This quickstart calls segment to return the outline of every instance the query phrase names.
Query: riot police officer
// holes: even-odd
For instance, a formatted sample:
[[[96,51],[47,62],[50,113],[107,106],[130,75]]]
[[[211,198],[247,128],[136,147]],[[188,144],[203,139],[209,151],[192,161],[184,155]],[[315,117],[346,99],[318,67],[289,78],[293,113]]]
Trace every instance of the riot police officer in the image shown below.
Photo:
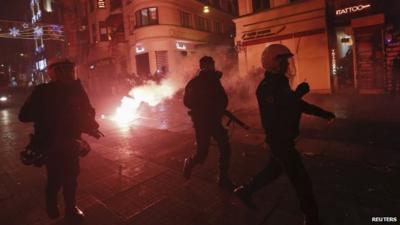
[[[94,119],[95,112],[83,87],[80,82],[75,76],[75,64],[67,60],[62,60],[50,64],[47,69],[51,82],[39,85],[35,88],[20,110],[19,116],[20,122],[34,122],[34,135],[37,149],[34,151],[40,151],[46,158],[45,163],[47,172],[46,199],[46,208],[49,218],[54,219],[60,216],[59,210],[57,204],[57,194],[62,187],[65,204],[65,215],[67,220],[73,223],[81,222],[84,218],[84,214],[76,205],[77,178],[80,170],[79,161],[81,137],[82,131],[99,138],[98,124]]]
[[[190,109],[189,113],[193,122],[196,137],[197,149],[194,155],[185,159],[184,164],[183,175],[185,179],[189,179],[193,169],[196,165],[201,164],[206,160],[210,144],[211,137],[217,142],[220,154],[219,161],[219,172],[218,183],[221,187],[233,189],[233,185],[228,175],[230,163],[231,150],[226,129],[222,126],[221,121],[228,103],[228,97],[220,81],[223,74],[215,69],[215,63],[213,58],[209,56],[205,56],[200,59],[200,71],[198,75],[190,81],[185,88],[184,101],[184,105]]]
[[[318,210],[312,188],[312,184],[308,174],[305,169],[299,153],[295,148],[294,139],[299,135],[299,124],[302,113],[318,116],[328,120],[333,120],[335,115],[316,106],[309,104],[301,98],[310,91],[308,83],[301,83],[294,92],[290,89],[288,78],[285,75],[289,65],[288,61],[293,55],[286,46],[278,44],[274,44],[267,47],[264,51],[262,57],[263,66],[266,71],[265,76],[259,85],[256,92],[261,116],[262,125],[265,131],[266,141],[270,148],[271,157],[266,167],[255,176],[248,184],[241,186],[235,190],[235,194],[250,208],[256,208],[251,197],[253,193],[270,183],[281,175],[282,171],[285,171],[296,191],[303,212],[305,217],[305,224],[310,225],[319,225]]]

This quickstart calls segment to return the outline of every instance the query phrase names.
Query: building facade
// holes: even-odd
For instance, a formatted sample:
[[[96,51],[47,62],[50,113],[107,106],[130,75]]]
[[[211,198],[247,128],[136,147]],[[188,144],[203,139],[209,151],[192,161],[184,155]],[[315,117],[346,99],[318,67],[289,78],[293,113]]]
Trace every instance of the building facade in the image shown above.
[[[282,43],[289,47],[294,54],[291,71],[288,75],[294,85],[306,80],[310,83],[313,91],[319,92],[348,91],[356,91],[362,93],[383,93],[390,87],[390,59],[395,53],[397,48],[388,46],[398,42],[398,37],[394,34],[389,42],[385,41],[388,31],[398,30],[398,24],[390,24],[397,19],[395,7],[389,7],[390,3],[398,5],[393,1],[355,0],[350,1],[336,0],[244,0],[239,2],[239,18],[235,19],[236,29],[236,44],[239,51],[239,63],[241,76],[245,76],[260,67],[261,53],[266,46],[273,43]],[[394,29],[387,29],[390,25]]]
[[[174,72],[180,70],[185,70],[185,63],[182,61],[190,57],[202,46],[216,45],[224,43],[233,43],[232,35],[234,35],[234,25],[232,21],[235,10],[233,2],[229,0],[216,0],[212,1],[204,0],[200,1],[190,0],[133,0],[124,2],[123,11],[125,30],[125,37],[128,42],[128,69],[129,73],[134,73],[140,76],[146,76],[158,73]]]
[[[68,54],[78,63],[80,77],[90,91],[97,94],[109,94],[119,90],[122,83],[126,82],[127,77],[138,76],[144,79],[161,74],[166,74],[173,71],[184,70],[183,60],[193,59],[196,51],[212,45],[229,44],[233,47],[234,25],[232,19],[236,12],[235,1],[227,0],[203,0],[199,1],[193,0],[73,0],[65,2],[66,8],[70,15],[66,22],[66,32],[69,48]]]

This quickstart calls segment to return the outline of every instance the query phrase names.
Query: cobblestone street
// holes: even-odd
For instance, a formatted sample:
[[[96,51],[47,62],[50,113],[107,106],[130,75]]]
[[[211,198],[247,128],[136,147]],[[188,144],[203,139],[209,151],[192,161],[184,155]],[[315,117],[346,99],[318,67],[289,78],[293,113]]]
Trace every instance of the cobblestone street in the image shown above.
[[[131,124],[118,125],[111,121],[99,119],[105,138],[98,141],[86,136],[93,149],[89,155],[81,160],[81,173],[79,179],[78,204],[87,214],[84,224],[91,225],[267,225],[302,225],[302,216],[293,190],[287,178],[283,176],[256,194],[255,198],[258,208],[255,212],[245,208],[229,193],[218,188],[216,183],[218,154],[213,144],[207,163],[193,171],[194,175],[188,183],[182,177],[182,160],[195,150],[194,136],[190,121],[180,101],[170,101],[153,109],[146,109],[148,117],[139,119]],[[357,97],[314,95],[309,100],[334,111],[338,116],[336,123],[330,126],[318,118],[304,117],[302,133],[297,145],[313,181],[322,220],[327,225],[362,225],[371,223],[371,217],[378,216],[400,217],[400,141],[398,137],[400,124],[399,99],[382,96],[367,96]],[[54,221],[48,220],[44,206],[45,169],[25,166],[19,160],[19,153],[27,143],[29,134],[32,130],[31,125],[17,122],[18,106],[0,110],[1,119],[0,133],[1,137],[0,170],[0,225],[29,225],[66,224],[62,219]],[[263,148],[263,133],[260,128],[257,108],[250,104],[232,110],[253,128],[249,132],[237,127],[230,127],[230,135],[233,149],[231,177],[238,184],[245,182],[263,167],[268,150]],[[99,105],[98,116],[106,111]]]

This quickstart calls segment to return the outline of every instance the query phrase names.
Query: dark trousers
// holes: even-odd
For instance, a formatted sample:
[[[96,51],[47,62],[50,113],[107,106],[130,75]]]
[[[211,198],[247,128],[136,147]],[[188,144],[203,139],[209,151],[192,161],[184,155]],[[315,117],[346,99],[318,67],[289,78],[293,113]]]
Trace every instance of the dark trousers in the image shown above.
[[[46,198],[47,207],[53,207],[57,205],[57,195],[60,189],[63,188],[63,193],[66,211],[72,210],[76,206],[76,202],[77,178],[79,174],[80,169],[79,162],[79,156],[67,154],[68,155],[63,157],[61,156],[49,157],[46,164],[47,174]]]
[[[314,197],[311,179],[310,178],[304,166],[300,155],[296,149],[295,150],[294,142],[290,140],[291,141],[271,141],[268,143],[271,148],[271,157],[265,168],[256,175],[249,184],[248,186],[251,193],[256,191],[269,184],[281,175],[284,170],[295,189],[297,196],[299,200],[301,209],[306,216],[313,220],[318,220],[318,208]]]
[[[193,166],[198,164],[202,164],[206,160],[208,153],[210,145],[210,141],[212,137],[216,142],[217,142],[220,154],[219,155],[219,164],[220,178],[228,178],[228,172],[230,165],[231,150],[227,131],[220,122],[216,123],[199,122],[195,121],[194,126],[196,135],[197,148],[196,153],[192,157]]]

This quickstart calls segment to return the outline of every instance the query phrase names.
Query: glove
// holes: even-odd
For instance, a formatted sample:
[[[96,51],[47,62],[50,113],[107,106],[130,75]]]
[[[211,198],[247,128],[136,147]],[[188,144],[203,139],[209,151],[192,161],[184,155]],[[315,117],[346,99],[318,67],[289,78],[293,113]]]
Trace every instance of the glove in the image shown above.
[[[328,123],[331,123],[335,120],[336,116],[334,113],[330,112],[326,112],[326,115],[324,115],[324,118],[330,122]]]
[[[220,71],[215,71],[216,75],[217,75],[218,79],[221,79],[223,75],[224,74]]]
[[[309,93],[310,89],[310,87],[308,83],[304,82],[302,82],[302,83],[298,85],[295,91],[296,96],[300,97],[300,98],[304,96],[305,94]]]

